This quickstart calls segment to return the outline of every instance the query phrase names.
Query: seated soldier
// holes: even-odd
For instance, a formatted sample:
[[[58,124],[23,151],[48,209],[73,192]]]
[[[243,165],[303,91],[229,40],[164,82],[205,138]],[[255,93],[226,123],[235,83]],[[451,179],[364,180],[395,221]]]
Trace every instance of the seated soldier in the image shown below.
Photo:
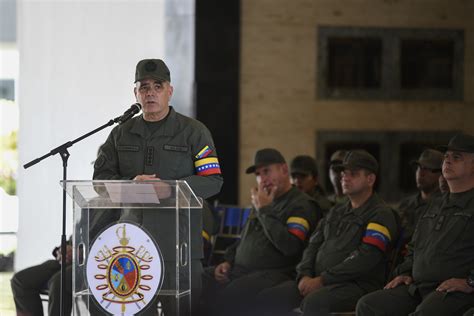
[[[424,213],[428,205],[429,200],[433,198],[438,198],[442,195],[439,189],[439,178],[441,174],[441,169],[443,157],[442,153],[436,150],[430,149],[426,149],[421,154],[418,160],[412,162],[411,164],[416,167],[415,177],[418,190],[418,192],[402,200],[398,208],[401,220],[401,224],[403,229],[403,240],[407,242],[411,239],[417,223],[422,214]]]
[[[357,315],[460,315],[474,305],[474,283],[470,276],[474,266],[474,239],[472,235],[474,227],[474,136],[461,134],[452,138],[447,146],[442,167],[442,172],[448,183],[451,192],[444,195],[440,203],[436,200],[432,200],[423,216],[419,220],[416,230],[408,248],[409,252],[404,261],[396,269],[396,277],[386,285],[384,289],[364,296],[357,304]]]
[[[48,290],[49,299],[48,302],[48,315],[53,316],[60,315],[61,279],[61,257],[60,248],[56,247],[53,251],[54,260],[48,260],[43,263],[20,271],[14,274],[11,280],[11,286],[15,304],[16,310],[18,316],[30,316],[43,315],[43,309],[40,294],[43,290]],[[91,212],[90,221],[90,229],[89,236],[96,236],[104,228],[115,221],[119,219],[119,212],[111,212],[104,209]],[[65,308],[65,315],[70,315],[72,308],[72,247],[70,238],[67,245],[66,268],[66,286],[64,302]]]
[[[267,148],[257,151],[254,165],[248,168],[246,173],[255,173],[258,187],[251,190],[251,198],[253,207],[246,223],[240,240],[226,251],[225,261],[217,266],[207,270],[203,278],[203,306],[206,311],[201,315],[246,315],[253,307],[253,299],[257,293],[264,289],[294,277],[295,267],[300,259],[309,235],[315,227],[322,214],[314,200],[291,185],[288,167],[281,153],[274,149]]]
[[[49,297],[48,310],[48,315],[60,315],[61,272],[61,256],[60,247],[55,247],[52,252],[54,259],[45,261],[41,264],[22,270],[14,274],[11,280],[11,287],[15,304],[16,310],[18,316],[24,316],[43,315],[43,308],[40,293],[44,290],[48,290]],[[65,302],[66,310],[70,313],[72,306],[72,280],[72,271],[71,267],[72,257],[72,251],[71,240],[70,238],[67,245],[66,268],[66,297]]]
[[[398,229],[398,222],[396,215],[374,191],[378,164],[375,158],[367,152],[362,150],[348,151],[340,167],[342,171],[342,189],[349,199],[348,203],[335,205],[327,216],[323,218],[310,239],[301,261],[297,267],[297,278],[259,293],[257,299],[259,307],[254,315],[285,315],[299,305],[304,315],[327,315],[331,312],[344,312],[354,310],[358,299],[367,293],[380,288],[385,281],[387,253],[393,240],[397,239]]]
[[[310,156],[305,155],[301,155],[295,157],[290,164],[290,170],[291,180],[294,185],[299,189],[314,198],[318,204],[325,215],[334,204],[326,198],[324,191],[318,182],[318,173],[316,160]]]

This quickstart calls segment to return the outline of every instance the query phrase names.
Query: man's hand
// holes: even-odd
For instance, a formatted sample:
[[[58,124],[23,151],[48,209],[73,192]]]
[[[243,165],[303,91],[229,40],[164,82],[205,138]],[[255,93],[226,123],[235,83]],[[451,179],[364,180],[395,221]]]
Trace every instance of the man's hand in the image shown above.
[[[169,198],[171,195],[171,186],[167,183],[161,182],[153,183],[155,191],[157,194],[158,198],[163,199]]]
[[[169,198],[171,195],[171,187],[167,183],[161,182],[153,183],[155,191],[157,194],[158,198],[163,199]],[[160,178],[155,175],[157,174],[145,175],[138,175],[133,179],[136,181],[146,181],[161,180]]]
[[[318,277],[312,278],[308,276],[304,276],[299,282],[298,285],[298,289],[301,295],[305,296],[314,291],[323,287],[322,277]]]
[[[251,189],[251,200],[252,204],[256,210],[260,210],[259,209],[272,203],[275,197],[277,187],[276,186],[272,186],[269,190],[265,189],[262,182],[261,181],[256,189],[255,187]]]
[[[392,289],[402,284],[408,285],[412,283],[413,282],[413,278],[411,276],[401,275],[396,277],[385,286],[384,289]]]
[[[137,181],[143,181],[156,180],[160,180],[157,176],[156,178],[156,174],[151,174],[149,175],[146,174],[142,175],[138,175],[132,180]]]
[[[214,273],[214,276],[217,282],[218,281],[220,283],[225,283],[229,281],[229,272],[230,274],[231,264],[228,262],[226,261],[216,266]]]
[[[451,278],[441,283],[436,290],[442,292],[462,292],[468,294],[472,293],[474,292],[474,288],[471,287],[467,284],[466,279],[455,278]]]

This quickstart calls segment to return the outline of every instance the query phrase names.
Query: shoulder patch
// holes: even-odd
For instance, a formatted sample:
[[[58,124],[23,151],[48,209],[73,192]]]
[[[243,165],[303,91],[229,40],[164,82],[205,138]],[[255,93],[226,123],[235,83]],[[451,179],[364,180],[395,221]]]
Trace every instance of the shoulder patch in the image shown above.
[[[391,236],[389,231],[387,227],[378,223],[370,222],[367,226],[366,230],[365,235],[362,240],[364,243],[372,245],[378,248],[382,251],[385,252],[388,246],[391,241]]]
[[[213,150],[207,145],[199,151],[195,156],[196,159],[201,159],[206,157],[210,155],[213,151]]]
[[[310,226],[308,222],[305,218],[293,216],[287,219],[287,228],[289,232],[290,233],[294,235],[298,238],[303,241],[306,240],[307,235],[309,231]]]

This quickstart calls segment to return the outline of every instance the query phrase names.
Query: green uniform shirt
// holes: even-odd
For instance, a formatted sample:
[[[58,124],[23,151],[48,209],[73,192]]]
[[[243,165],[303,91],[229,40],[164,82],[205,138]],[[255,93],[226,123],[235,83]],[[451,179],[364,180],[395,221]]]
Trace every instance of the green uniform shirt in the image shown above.
[[[374,290],[381,287],[385,280],[385,270],[387,254],[391,244],[398,236],[398,222],[395,214],[375,192],[360,208],[353,209],[350,202],[334,206],[327,216],[321,220],[316,230],[311,237],[308,246],[305,251],[301,263],[297,266],[298,280],[304,276],[314,277],[321,276],[324,285],[328,285],[346,282],[356,282],[362,287],[368,290]]]
[[[338,196],[334,194],[330,194],[332,195],[327,196],[327,199],[334,205],[340,204],[344,204],[348,202],[349,200],[347,196],[346,195]]]
[[[186,180],[197,196],[208,198],[219,193],[223,181],[220,171],[203,176],[198,173],[196,165],[200,159],[218,158],[211,135],[207,128],[198,121],[175,112],[171,106],[170,111],[163,125],[153,133],[149,131],[142,116],[136,117],[114,128],[106,141],[101,147],[94,168],[93,179],[106,180],[120,180],[133,179],[136,175],[147,174],[154,174],[162,180]],[[208,145],[211,151],[205,158],[196,158],[199,152]]]
[[[412,237],[417,223],[419,219],[425,212],[428,206],[428,200],[422,200],[420,191],[419,192],[402,200],[398,208],[398,212],[400,216],[401,221],[401,225],[404,231],[403,235],[403,239],[409,241]],[[441,193],[439,190],[435,191],[429,199],[441,197]]]
[[[442,282],[451,278],[467,278],[474,267],[474,189],[461,193],[445,193],[441,199],[432,199],[427,210],[420,219],[416,228],[413,238],[408,247],[408,254],[403,263],[396,270],[397,274],[411,275],[418,287],[434,288]]]
[[[307,238],[314,229],[318,220],[322,217],[322,212],[313,199],[293,186],[289,191],[277,198],[269,205],[263,207],[258,211],[252,209],[248,220],[243,230],[241,240],[229,248],[226,252],[225,259],[232,264],[237,265],[253,270],[278,269],[291,271],[295,269],[296,264],[300,260]]]

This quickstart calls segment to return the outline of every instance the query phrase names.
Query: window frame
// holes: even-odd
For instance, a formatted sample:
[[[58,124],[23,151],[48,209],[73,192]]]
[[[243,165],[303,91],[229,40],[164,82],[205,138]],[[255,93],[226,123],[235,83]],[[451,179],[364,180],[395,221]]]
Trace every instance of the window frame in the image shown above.
[[[317,99],[340,99],[407,100],[457,100],[462,101],[464,97],[464,30],[452,29],[433,29],[399,28],[350,27],[349,27],[317,26],[317,76],[316,91]],[[379,88],[328,88],[329,68],[329,62],[328,47],[329,39],[334,37],[379,38],[382,42],[381,71],[381,84]],[[403,39],[433,40],[438,39],[453,41],[454,45],[453,64],[453,83],[452,88],[446,89],[434,88],[412,89],[401,89],[401,44]]]

